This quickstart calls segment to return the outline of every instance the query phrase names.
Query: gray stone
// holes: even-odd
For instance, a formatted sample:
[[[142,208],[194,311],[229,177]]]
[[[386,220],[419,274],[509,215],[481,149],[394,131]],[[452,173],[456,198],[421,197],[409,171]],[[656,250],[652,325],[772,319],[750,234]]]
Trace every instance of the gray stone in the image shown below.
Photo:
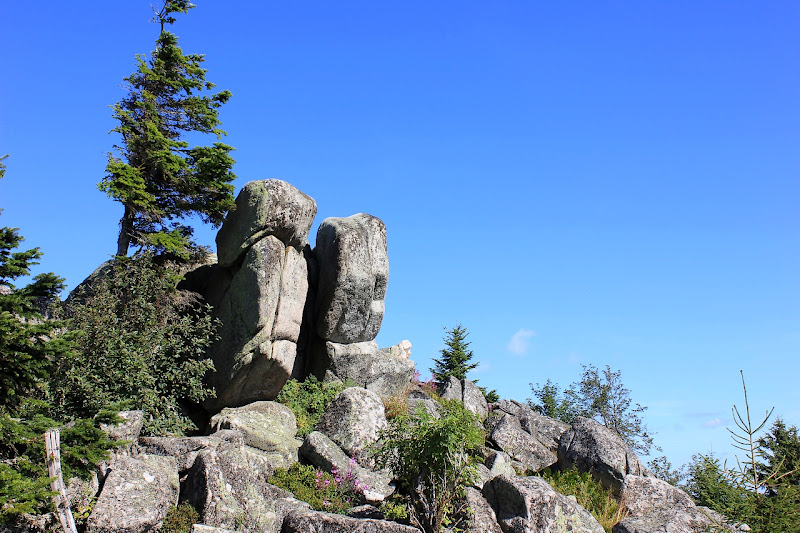
[[[384,312],[384,304],[389,272],[385,227],[381,219],[362,213],[345,218],[326,218],[319,227],[314,254],[318,262],[319,272],[316,299],[317,333],[322,339],[340,343],[363,342],[373,340],[379,332]]]
[[[191,533],[238,533],[234,530],[228,529],[211,526],[200,524],[193,524],[191,529]]]
[[[371,463],[364,453],[368,446],[377,441],[380,431],[387,426],[383,403],[378,395],[371,391],[362,388],[350,387],[338,394],[326,409],[316,426],[316,430],[325,434],[347,453],[350,457],[355,457],[362,466],[370,467]]]
[[[174,458],[143,454],[135,457],[118,457],[112,464],[96,503],[87,521],[86,533],[106,533],[110,532],[131,533],[157,529],[161,524],[170,506],[177,504],[179,491],[179,476]]]
[[[553,490],[551,486],[539,477],[522,477],[503,475],[494,478],[484,486],[482,493],[495,511],[498,522],[504,531],[516,533],[604,533],[604,529],[591,514],[578,504]]]
[[[612,533],[705,533],[711,531],[720,533],[728,531],[747,531],[728,524],[724,519],[716,520],[709,514],[705,513],[701,508],[677,509],[665,509],[655,510],[649,514],[636,517],[630,516],[623,519],[612,527]]]
[[[482,420],[486,418],[488,414],[488,405],[482,391],[470,380],[465,379],[461,380],[462,390],[462,400],[466,409],[477,415],[480,420]]]
[[[227,430],[234,430],[242,433],[244,444],[264,452],[270,457],[272,466],[287,468],[297,460],[298,452],[301,442],[295,438],[297,431],[296,420],[292,411],[286,406],[276,402],[268,401],[260,401],[241,407],[224,409],[210,420],[212,431]]]
[[[505,474],[510,475],[515,475],[517,474],[510,456],[504,452],[495,450],[489,450],[484,464],[489,470],[489,479]]]
[[[695,504],[690,496],[682,490],[660,479],[635,475],[627,475],[624,479],[622,498],[630,515],[634,517],[644,516],[660,509],[668,508],[673,510],[694,508]]]
[[[292,494],[264,482],[266,473],[253,454],[246,452],[242,447],[223,442],[217,449],[205,449],[199,452],[194,464],[188,473],[182,496],[189,503],[199,510],[204,524],[217,527],[232,529],[239,531],[277,533],[280,529],[281,520],[274,501],[279,498],[289,498]]]
[[[559,468],[566,469],[575,467],[582,472],[589,472],[607,488],[617,494],[621,494],[625,475],[645,475],[649,473],[640,461],[638,457],[618,434],[593,420],[582,417],[578,417],[572,427],[564,433],[560,439],[558,453]]]
[[[570,429],[570,425],[560,421],[537,413],[530,409],[524,409],[520,418],[520,422],[522,429],[529,433],[554,453],[557,453],[561,436]]]
[[[410,413],[416,413],[419,406],[435,418],[440,418],[440,405],[421,389],[417,384],[410,389],[406,402],[406,404]]]
[[[296,364],[297,346],[308,290],[307,267],[304,256],[292,247],[287,247],[275,237],[268,236],[254,244],[247,253],[241,267],[233,276],[230,285],[214,314],[224,325],[220,332],[220,339],[213,344],[210,351],[216,370],[212,375],[217,397],[206,402],[206,407],[213,411],[224,407],[241,405],[255,401],[274,399],[293,372]]]
[[[447,380],[439,384],[438,390],[439,396],[443,399],[463,401],[463,387],[460,380],[453,376],[449,376]]]
[[[342,473],[351,471],[360,483],[367,486],[364,492],[364,497],[368,502],[379,503],[394,492],[394,487],[390,484],[392,480],[390,474],[383,472],[377,472],[366,469],[347,456],[337,444],[324,434],[318,431],[314,431],[307,436],[300,450],[300,454],[311,464],[320,469],[330,473],[334,468]]]
[[[325,343],[328,364],[327,371],[338,380],[344,382],[348,379],[361,386],[376,393],[381,397],[390,397],[402,395],[408,390],[414,375],[415,365],[410,359],[401,356],[393,355],[391,351],[378,350],[377,344],[373,341],[348,344],[342,344],[329,341]]]
[[[199,452],[204,449],[209,448],[215,449],[223,441],[215,437],[143,437],[139,439],[139,447],[145,453],[164,456],[170,456],[175,458],[179,473],[183,473],[191,468]],[[239,435],[241,445],[242,435]]]
[[[524,411],[528,407],[514,400],[501,399],[493,404],[493,411],[501,411],[504,413],[510,414],[517,417],[521,417]]]
[[[491,433],[491,440],[502,450],[515,460],[519,461],[528,469],[536,473],[556,463],[558,458],[549,449],[528,433],[522,430],[518,419],[511,415],[505,414]]]
[[[117,424],[101,424],[101,429],[106,432],[111,440],[116,440],[129,441],[129,444],[135,444],[142,430],[144,419],[144,412],[140,410],[129,410],[127,411],[120,411],[118,414],[123,420]]]
[[[307,242],[307,237],[317,210],[315,201],[291,185],[281,180],[270,179],[261,181],[251,181],[244,185],[237,197],[235,210],[229,213],[216,238],[220,266],[231,267],[253,245],[267,236],[274,236],[287,246],[303,247]]]
[[[341,515],[308,510],[304,511],[292,511],[284,518],[282,533],[420,533],[417,528],[388,521],[371,519],[359,519]]]
[[[470,487],[466,489],[466,501],[471,511],[468,519],[467,528],[467,532],[482,533],[503,533],[499,525],[494,511],[478,489]]]

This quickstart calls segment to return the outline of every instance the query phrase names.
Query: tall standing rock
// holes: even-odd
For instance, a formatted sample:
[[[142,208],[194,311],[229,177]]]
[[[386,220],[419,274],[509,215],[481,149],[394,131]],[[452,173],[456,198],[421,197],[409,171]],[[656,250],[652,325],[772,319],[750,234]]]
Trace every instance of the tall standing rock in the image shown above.
[[[257,401],[274,399],[288,379],[297,371],[297,346],[308,294],[308,267],[303,248],[307,246],[307,237],[317,208],[314,200],[287,183],[277,180],[252,181],[245,185],[236,200],[236,210],[230,214],[217,235],[219,268],[225,269],[230,275],[227,288],[216,304],[215,315],[222,323],[220,337],[209,350],[217,371],[212,376],[217,396],[205,404],[212,411]]]
[[[384,301],[388,280],[388,259],[385,226],[381,220],[368,214],[361,213],[345,218],[326,218],[318,229],[314,254],[318,262],[319,274],[316,298],[316,333],[324,340],[343,344],[371,341],[377,336],[384,315]]]

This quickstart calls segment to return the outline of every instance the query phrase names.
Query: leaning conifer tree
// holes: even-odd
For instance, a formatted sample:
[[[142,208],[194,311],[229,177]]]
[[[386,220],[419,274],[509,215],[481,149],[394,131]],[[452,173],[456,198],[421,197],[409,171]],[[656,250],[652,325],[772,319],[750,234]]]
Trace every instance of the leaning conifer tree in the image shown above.
[[[142,55],[137,55],[138,69],[126,79],[128,95],[113,107],[113,116],[120,124],[111,131],[121,134],[122,142],[115,146],[116,154],[110,154],[105,177],[97,186],[124,206],[118,239],[117,256],[126,256],[131,245],[184,256],[192,249],[191,228],[180,222],[186,215],[197,215],[204,221],[218,226],[234,204],[232,181],[236,178],[232,171],[234,161],[230,154],[233,148],[217,141],[210,146],[191,146],[181,137],[188,133],[214,134],[218,139],[226,133],[221,129],[217,110],[232,97],[228,90],[206,95],[215,85],[205,80],[206,70],[201,67],[205,56],[197,54],[184,54],[179,46],[177,36],[164,28],[175,22],[174,14],[187,12],[195,6],[186,0],[167,0],[154,18],[162,27],[155,48],[147,61]]]

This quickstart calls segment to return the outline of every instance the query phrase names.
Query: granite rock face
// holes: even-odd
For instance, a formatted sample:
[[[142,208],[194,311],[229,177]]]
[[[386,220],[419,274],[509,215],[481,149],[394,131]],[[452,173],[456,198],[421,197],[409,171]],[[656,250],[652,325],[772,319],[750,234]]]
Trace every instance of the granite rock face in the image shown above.
[[[383,404],[379,396],[373,392],[362,388],[350,387],[338,394],[325,410],[318,423],[316,429],[327,436],[351,457],[355,457],[363,466],[370,467],[371,463],[364,453],[369,446],[377,441],[380,431],[388,426]]]
[[[482,491],[483,495],[495,511],[497,519],[503,530],[518,533],[604,533],[604,529],[590,513],[571,499],[556,492],[540,477],[524,477],[501,475],[487,482]]]
[[[321,339],[344,344],[374,340],[380,328],[384,312],[384,303],[389,273],[385,226],[379,218],[362,213],[345,218],[328,218],[323,221],[318,230],[314,254],[319,266],[319,274],[316,298],[316,331]]]
[[[558,459],[548,448],[528,433],[523,430],[518,419],[506,413],[497,424],[491,434],[491,439],[498,447],[515,460],[521,463],[529,470],[537,472],[556,463]]]
[[[562,435],[559,442],[558,455],[559,468],[567,469],[573,466],[582,472],[589,472],[605,486],[618,494],[622,493],[624,479],[627,474],[653,476],[640,461],[638,457],[617,433],[593,420],[582,417],[578,417],[570,429]]]
[[[336,380],[344,382],[348,379],[361,386],[376,393],[381,397],[387,397],[398,396],[404,393],[410,386],[415,370],[414,362],[410,359],[402,356],[403,351],[395,347],[379,350],[377,344],[373,341],[348,344],[342,344],[329,341],[325,343],[327,360],[325,380]]]
[[[288,183],[280,180],[269,179],[248,182],[242,189],[236,199],[236,207],[227,217],[216,238],[219,264],[224,267],[232,267],[248,249],[257,242],[267,236],[275,236],[286,245],[301,248],[307,244],[307,238],[317,210],[315,201]]]

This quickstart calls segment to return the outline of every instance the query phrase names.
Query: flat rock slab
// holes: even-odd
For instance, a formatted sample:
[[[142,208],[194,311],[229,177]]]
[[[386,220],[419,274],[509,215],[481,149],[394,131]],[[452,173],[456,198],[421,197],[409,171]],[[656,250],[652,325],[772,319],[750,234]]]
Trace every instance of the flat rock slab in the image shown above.
[[[523,477],[502,475],[491,480],[483,488],[483,495],[495,511],[498,522],[505,531],[516,533],[605,533],[603,528],[589,512],[571,499],[556,492],[549,484],[539,477]]]
[[[389,521],[370,519],[359,519],[346,516],[315,511],[292,511],[284,519],[282,533],[420,533],[419,529]]]
[[[157,529],[161,524],[170,506],[178,503],[179,479],[175,458],[143,454],[136,456],[121,456],[113,462],[95,506],[87,522],[87,533],[136,533]]]

